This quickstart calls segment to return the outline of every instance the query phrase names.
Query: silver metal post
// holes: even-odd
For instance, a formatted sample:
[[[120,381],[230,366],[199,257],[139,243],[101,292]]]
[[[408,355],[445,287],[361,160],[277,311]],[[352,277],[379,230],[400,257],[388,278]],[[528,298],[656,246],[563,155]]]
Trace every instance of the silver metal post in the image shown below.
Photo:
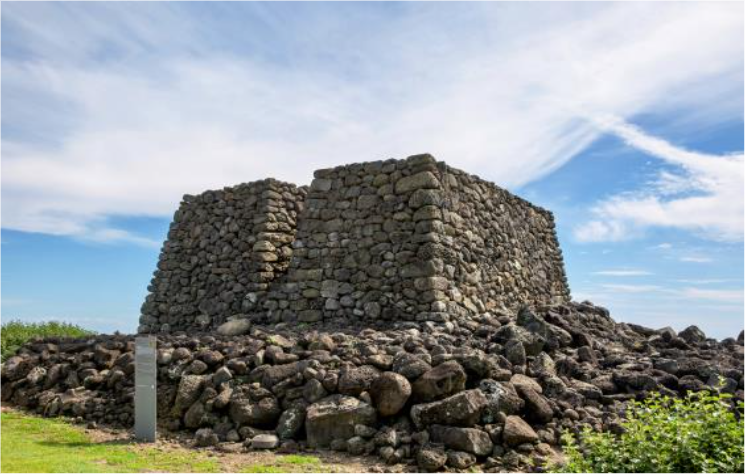
[[[157,402],[156,386],[157,382],[157,339],[153,336],[136,336],[135,363],[136,367],[135,374],[135,435],[137,439],[149,442],[154,442],[156,438]]]

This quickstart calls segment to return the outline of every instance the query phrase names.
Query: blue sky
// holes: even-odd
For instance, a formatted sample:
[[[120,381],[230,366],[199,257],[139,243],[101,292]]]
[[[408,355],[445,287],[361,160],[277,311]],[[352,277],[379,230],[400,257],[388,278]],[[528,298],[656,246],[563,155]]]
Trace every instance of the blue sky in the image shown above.
[[[608,306],[617,320],[681,329],[695,323],[715,337],[735,336],[743,327],[743,69],[743,4],[737,3],[239,3],[2,3],[2,317],[28,320],[65,319],[102,331],[135,331],[141,304],[171,217],[182,195],[272,176],[304,185],[317,167],[429,152],[442,160],[497,183],[554,212],[574,298]]]

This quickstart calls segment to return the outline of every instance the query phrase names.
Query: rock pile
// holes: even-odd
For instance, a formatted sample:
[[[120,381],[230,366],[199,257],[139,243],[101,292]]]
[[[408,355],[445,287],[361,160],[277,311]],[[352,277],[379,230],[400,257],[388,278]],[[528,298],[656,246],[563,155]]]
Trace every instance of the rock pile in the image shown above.
[[[626,401],[643,398],[653,391],[676,395],[717,386],[743,400],[743,336],[718,341],[708,338],[695,326],[678,333],[669,328],[658,330],[613,321],[604,309],[585,302],[524,308],[515,313],[484,313],[477,317],[442,323],[398,322],[383,330],[353,328],[320,332],[289,325],[253,326],[243,336],[166,334],[159,337],[158,413],[160,431],[191,433],[195,446],[216,446],[220,450],[276,449],[284,453],[305,449],[335,449],[357,455],[372,454],[401,469],[416,470],[467,469],[477,464],[484,470],[527,469],[550,456],[562,432],[588,425],[599,430],[618,430]],[[69,415],[85,422],[130,427],[133,422],[134,336],[113,335],[71,340],[51,338],[29,342],[2,366],[2,400],[47,416]]]

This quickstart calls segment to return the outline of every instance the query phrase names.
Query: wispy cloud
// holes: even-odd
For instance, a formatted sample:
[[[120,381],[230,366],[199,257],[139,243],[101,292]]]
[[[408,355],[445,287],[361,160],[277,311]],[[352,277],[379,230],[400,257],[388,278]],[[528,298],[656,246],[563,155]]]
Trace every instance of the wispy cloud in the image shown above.
[[[713,300],[725,302],[738,302],[742,303],[744,298],[744,294],[742,289],[732,290],[704,289],[692,287],[682,290],[681,295],[684,297],[695,299],[700,299]]]
[[[677,279],[676,282],[683,283],[699,285],[710,284],[715,284],[726,283],[732,281],[729,279]]]
[[[625,277],[646,276],[652,275],[652,273],[648,271],[644,270],[631,270],[618,269],[614,270],[605,270],[593,272],[594,275],[605,276]]]
[[[704,256],[695,256],[690,255],[686,256],[681,256],[678,260],[682,262],[695,263],[709,263],[713,261],[712,258]]]
[[[745,173],[745,162],[743,154],[718,156],[694,152],[673,145],[662,139],[648,135],[638,128],[616,117],[605,116],[594,119],[601,128],[622,138],[627,144],[676,167],[677,172],[662,171],[653,187],[614,196],[596,205],[593,210],[595,218],[575,228],[575,237],[581,241],[616,241],[636,237],[649,227],[664,227],[691,230],[714,240],[733,241],[742,240],[745,209],[743,198]]]
[[[614,292],[631,293],[637,293],[656,292],[664,290],[664,288],[660,286],[656,285],[643,285],[621,284],[601,284],[600,287],[606,290],[609,290]]]
[[[743,47],[742,4],[675,3],[564,5],[536,4],[404,4],[395,6],[303,4],[299,5],[142,3],[3,4],[3,171],[2,176],[3,228],[103,239],[133,240],[107,224],[113,216],[170,216],[183,194],[271,176],[304,184],[314,169],[351,161],[403,156],[424,151],[513,189],[551,173],[609,130],[637,141],[641,138],[621,122],[603,129],[588,121],[585,111],[624,118],[643,113],[697,114],[698,123],[719,123],[741,118]],[[714,199],[701,198],[698,227],[686,216],[694,202],[629,199],[612,200],[599,206],[598,219],[587,226],[585,240],[621,239],[638,227],[670,223],[734,234],[728,220],[736,199],[721,215],[705,212],[722,201],[714,191]],[[696,167],[697,186],[713,186],[722,175]],[[690,168],[702,161],[694,157],[679,164]]]
[[[3,297],[2,302],[3,306],[15,307],[27,305],[33,302],[32,301],[24,298]]]

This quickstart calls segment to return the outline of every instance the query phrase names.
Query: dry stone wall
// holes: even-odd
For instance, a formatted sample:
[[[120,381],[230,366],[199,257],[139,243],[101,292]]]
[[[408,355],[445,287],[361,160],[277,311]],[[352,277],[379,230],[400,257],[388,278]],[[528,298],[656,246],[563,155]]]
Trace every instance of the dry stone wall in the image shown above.
[[[401,321],[442,322],[529,304],[568,302],[569,292],[552,214],[474,176],[452,168],[426,154],[399,160],[376,161],[316,171],[309,188],[267,180],[186,197],[175,217],[142,313],[140,332],[165,332],[214,328],[228,319],[248,319],[259,322],[367,324]]]
[[[245,306],[268,290],[271,282],[285,273],[290,263],[298,215],[302,209],[306,188],[268,179],[213,191],[207,191],[197,196],[186,195],[174,217],[165,243],[142,311],[140,332],[166,332],[189,329],[204,330],[220,325],[229,316],[242,313]]]

